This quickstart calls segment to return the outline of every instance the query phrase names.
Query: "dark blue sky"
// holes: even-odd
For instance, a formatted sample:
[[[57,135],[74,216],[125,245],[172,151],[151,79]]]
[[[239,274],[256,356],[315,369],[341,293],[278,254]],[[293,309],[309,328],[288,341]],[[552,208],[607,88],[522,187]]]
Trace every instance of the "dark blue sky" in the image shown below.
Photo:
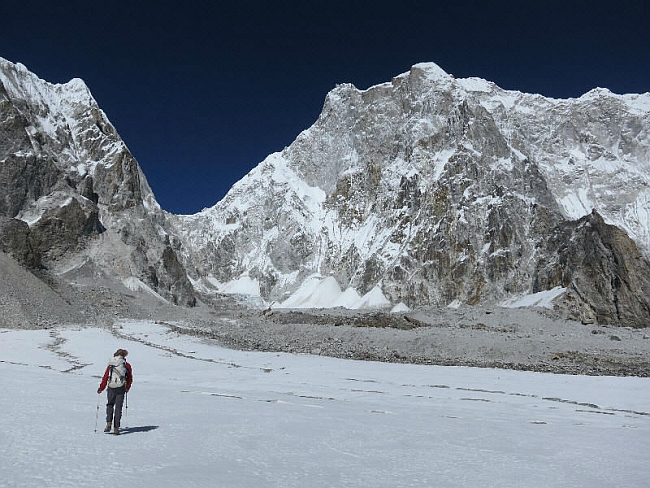
[[[453,0],[439,1],[288,2],[258,1],[219,2],[81,1],[3,1],[0,34],[0,57],[22,63],[42,78],[58,84],[76,76],[84,80],[139,162],[162,207],[174,213],[194,213],[219,201],[231,186],[268,155],[288,145],[317,119],[327,92],[338,83],[350,82],[362,89],[388,80],[420,61],[433,61],[456,77],[480,76],[506,88],[558,97],[576,97],[599,85],[617,93],[650,92],[650,3],[644,0],[611,2],[533,1],[492,2]]]

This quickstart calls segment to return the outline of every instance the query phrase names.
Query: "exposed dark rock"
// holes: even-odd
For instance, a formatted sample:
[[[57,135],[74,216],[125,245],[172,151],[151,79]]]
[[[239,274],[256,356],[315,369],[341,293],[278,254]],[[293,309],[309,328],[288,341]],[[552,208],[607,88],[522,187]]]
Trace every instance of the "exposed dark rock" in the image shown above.
[[[114,161],[109,165],[102,165],[97,167],[94,177],[94,189],[97,193],[99,197],[99,203],[108,205],[109,211],[116,212],[134,208],[142,203],[143,198],[141,186],[141,172],[137,163],[131,154],[126,150],[116,156]]]
[[[537,274],[535,291],[547,289],[554,286],[570,287],[574,301],[568,305],[574,318],[588,324],[594,322],[635,327],[650,327],[650,263],[642,256],[634,242],[622,230],[606,223],[596,210],[577,221],[564,223],[558,226],[549,238],[546,251],[553,260],[545,262]]]
[[[34,244],[38,252],[50,259],[55,259],[67,253],[76,251],[82,243],[81,238],[99,234],[105,230],[99,219],[97,208],[84,209],[76,198],[70,198],[69,202],[59,207],[46,211],[40,219],[31,226],[31,233]]]
[[[50,159],[38,157],[31,154],[11,154],[6,156],[0,165],[0,214],[10,217],[14,217],[30,203],[53,191],[61,181],[62,174]]]
[[[41,266],[41,255],[33,244],[28,224],[23,221],[0,216],[0,250],[11,255],[20,263],[30,268],[37,268]]]
[[[157,267],[159,279],[159,289],[168,291],[168,296],[171,296],[174,303],[179,305],[188,306],[196,306],[196,299],[193,288],[187,276],[185,269],[179,261],[176,254],[171,247],[167,246],[163,251],[162,258]]]
[[[93,202],[95,204],[97,204],[99,200],[98,194],[94,192],[93,183],[93,179],[90,175],[86,175],[79,183],[77,186],[77,190],[81,196],[82,196]]]

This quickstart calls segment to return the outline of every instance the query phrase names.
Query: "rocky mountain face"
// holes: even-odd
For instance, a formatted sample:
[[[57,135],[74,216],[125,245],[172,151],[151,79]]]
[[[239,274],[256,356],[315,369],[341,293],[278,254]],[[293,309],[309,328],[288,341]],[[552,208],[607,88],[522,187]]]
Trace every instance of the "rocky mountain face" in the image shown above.
[[[415,307],[493,304],[528,294],[561,289],[553,304],[570,319],[638,327],[650,325],[650,95],[616,95],[598,88],[577,99],[557,100],[502,89],[482,79],[456,79],[433,64],[420,64],[389,82],[362,91],[346,83],[328,93],[319,119],[282,152],[272,154],[235,185],[220,203],[193,216],[175,216],[161,211],[138,164],[80,79],[56,86],[37,78],[24,67],[0,59],[0,249],[30,268],[44,268],[77,286],[106,276],[133,290],[147,290],[174,304],[194,306],[197,292],[228,291],[233,283],[247,283],[247,292],[257,292],[266,304],[281,304],[305,284],[320,280],[343,289],[348,296],[381,296],[387,302]]]
[[[219,204],[198,214],[173,218],[182,247],[181,258],[195,278],[208,277],[216,286],[244,276],[257,282],[261,296],[279,304],[310,276],[334,277],[343,290],[350,287],[363,294],[378,287],[392,303],[405,302],[408,306],[497,303],[504,298],[563,287],[567,290],[556,303],[575,319],[641,327],[650,324],[649,265],[650,231],[650,95],[616,95],[598,88],[577,99],[557,100],[502,89],[482,79],[456,79],[433,64],[420,64],[389,82],[362,91],[346,83],[329,92],[319,119],[282,152],[271,155],[238,183]]]
[[[170,243],[173,241],[165,230],[165,215],[157,203],[136,161],[82,81],[75,79],[63,85],[54,85],[39,79],[23,66],[0,59],[0,248],[28,267],[43,268],[70,280],[93,280],[100,276],[107,276],[137,286],[149,286],[170,302],[192,306],[195,302],[194,290]]]

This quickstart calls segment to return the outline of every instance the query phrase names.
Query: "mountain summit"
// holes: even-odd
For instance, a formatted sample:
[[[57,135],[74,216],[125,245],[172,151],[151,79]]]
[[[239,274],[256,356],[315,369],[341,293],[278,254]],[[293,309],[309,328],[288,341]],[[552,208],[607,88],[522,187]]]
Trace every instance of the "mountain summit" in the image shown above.
[[[432,63],[421,63],[388,82],[361,91],[350,84],[339,85],[328,94],[318,121],[281,152],[272,154],[235,185],[222,201],[199,214],[174,218],[183,247],[181,258],[193,275],[221,288],[243,279],[256,285],[250,288],[277,306],[295,306],[306,285],[317,292],[316,282],[331,288],[331,278],[353,300],[373,292],[385,298],[374,303],[404,303],[409,306],[499,303],[506,299],[559,288],[557,303],[581,320],[646,325],[649,313],[650,189],[650,95],[616,95],[600,88],[575,99],[559,100],[504,89],[479,78],[457,79]]]
[[[65,84],[52,84],[40,79],[21,64],[14,64],[0,58],[0,249],[8,252],[28,266],[47,269],[65,280],[79,284],[98,283],[103,279],[116,280],[131,289],[151,289],[164,300],[183,305],[195,304],[194,291],[170,244],[170,237],[164,229],[165,218],[137,162],[92,96],[83,81],[74,79]]]
[[[319,119],[284,150],[270,155],[240,181],[213,207],[186,217],[162,212],[138,164],[80,79],[56,86],[39,79],[22,65],[0,60],[0,248],[30,268],[42,267],[76,286],[105,279],[179,305],[190,305],[217,292],[252,296],[265,307],[343,306],[349,308],[447,306],[526,303],[529,295],[540,294],[567,317],[592,322],[642,327],[650,321],[650,95],[619,95],[597,88],[576,99],[561,100],[501,89],[493,83],[477,78],[457,79],[432,63],[420,63],[389,81],[364,90],[342,83],[327,94]]]

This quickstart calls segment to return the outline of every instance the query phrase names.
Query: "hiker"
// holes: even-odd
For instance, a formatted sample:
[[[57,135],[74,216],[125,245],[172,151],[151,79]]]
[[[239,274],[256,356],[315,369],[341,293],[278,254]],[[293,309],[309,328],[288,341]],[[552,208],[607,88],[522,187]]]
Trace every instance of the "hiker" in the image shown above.
[[[109,363],[104,374],[100,385],[97,391],[99,395],[107,386],[106,426],[104,432],[109,433],[113,425],[113,434],[119,435],[120,422],[122,414],[122,408],[126,392],[130,390],[133,380],[132,370],[131,366],[125,359],[129,352],[124,349],[118,349]]]

